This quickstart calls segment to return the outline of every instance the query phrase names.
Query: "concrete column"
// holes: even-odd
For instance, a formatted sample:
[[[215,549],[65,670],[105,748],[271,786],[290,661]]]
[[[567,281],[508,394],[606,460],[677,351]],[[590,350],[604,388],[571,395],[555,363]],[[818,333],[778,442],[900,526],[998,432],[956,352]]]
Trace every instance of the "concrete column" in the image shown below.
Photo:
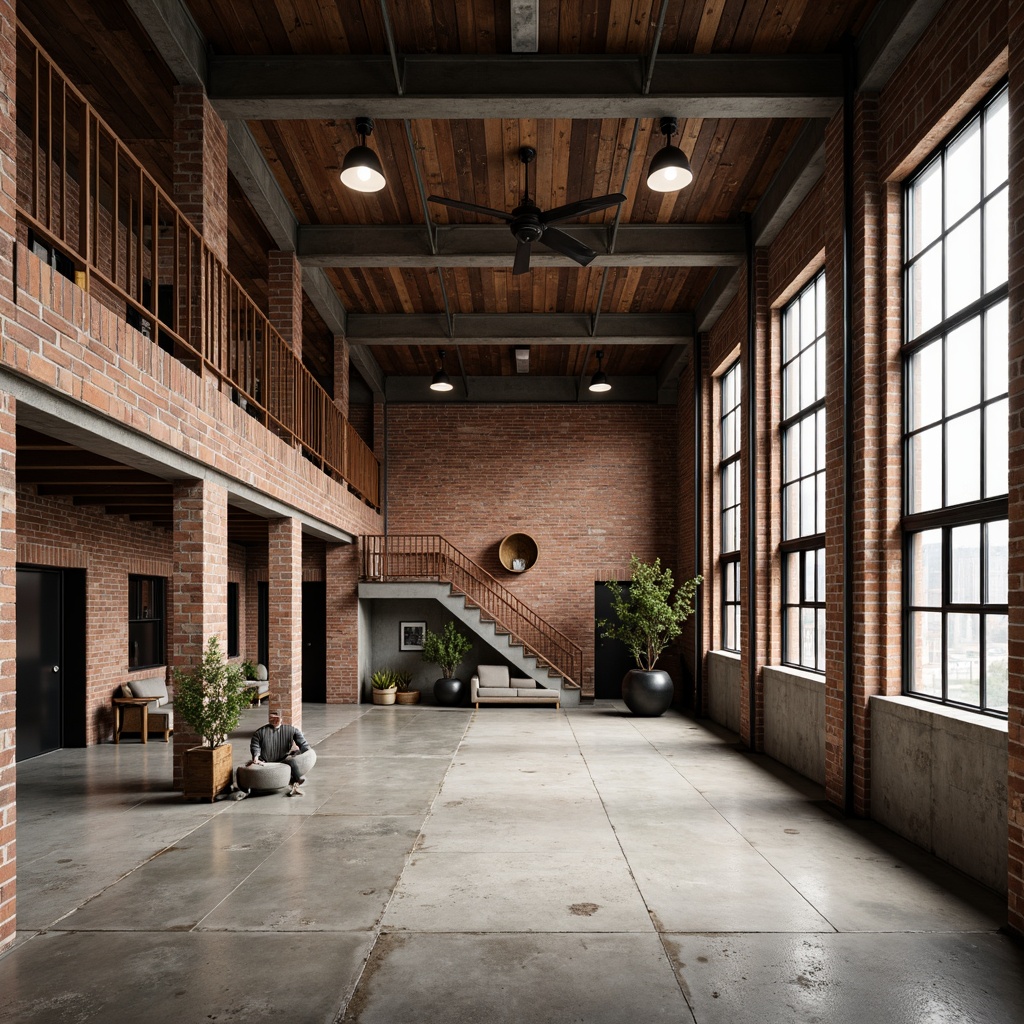
[[[227,267],[228,210],[227,193],[227,134],[225,124],[215,112],[201,86],[177,86],[174,92],[174,142],[173,197],[175,203],[201,234],[218,259]]]
[[[302,329],[303,300],[301,268],[294,251],[273,250],[268,253],[268,319],[301,362],[303,347]]]
[[[359,649],[358,606],[359,544],[338,544],[326,546],[327,652],[327,704],[359,703]]]
[[[1009,3],[1009,312],[1009,564],[1008,825],[1008,924],[1017,934],[1024,934],[1024,6]]]
[[[284,721],[301,727],[302,707],[301,650],[302,608],[302,541],[301,524],[297,519],[287,518],[270,521],[268,529],[269,641],[270,704],[281,711]]]
[[[347,338],[342,335],[334,335],[334,403],[345,417],[349,418],[350,402],[349,396],[350,390],[349,348]]]
[[[227,492],[224,487],[207,481],[195,481],[176,485],[173,498],[173,574],[170,603],[172,638],[170,663],[172,667],[187,671],[199,666],[208,639],[215,634],[226,654],[228,561],[227,542]],[[180,788],[183,751],[199,743],[199,738],[181,721],[176,721],[174,735],[174,785]]]

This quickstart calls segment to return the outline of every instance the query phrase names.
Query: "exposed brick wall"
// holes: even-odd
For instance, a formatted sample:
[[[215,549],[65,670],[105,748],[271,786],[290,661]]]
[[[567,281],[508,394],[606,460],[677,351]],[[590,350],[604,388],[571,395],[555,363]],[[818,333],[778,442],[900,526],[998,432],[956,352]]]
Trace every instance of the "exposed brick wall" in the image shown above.
[[[357,587],[360,567],[360,549],[358,544],[347,545],[339,544],[326,547],[327,660],[327,703],[357,703],[359,699]]]
[[[398,405],[388,408],[388,520],[390,533],[439,533],[479,564],[584,650],[584,695],[593,693],[594,619],[594,582],[628,578],[630,553],[649,559],[658,556],[676,571],[677,440],[675,407],[652,406],[459,406]],[[503,537],[512,532],[527,532],[539,543],[538,563],[525,574],[513,575],[501,568],[497,550]]]
[[[270,703],[281,711],[285,721],[301,728],[302,711],[301,676],[302,572],[302,541],[301,524],[295,518],[271,520],[268,530],[269,638],[273,661],[268,667],[271,683]]]
[[[303,300],[301,270],[295,251],[272,250],[268,254],[268,319],[301,362],[302,355]]]
[[[334,380],[333,395],[335,404],[345,417],[349,418],[350,408],[350,368],[349,345],[346,337],[342,335],[333,335],[334,345]]]
[[[825,258],[824,248],[828,210],[825,205],[823,178],[815,186],[783,227],[770,248],[768,292],[770,306],[779,308],[789,302],[808,281],[821,269]],[[775,418],[779,415],[776,409]]]

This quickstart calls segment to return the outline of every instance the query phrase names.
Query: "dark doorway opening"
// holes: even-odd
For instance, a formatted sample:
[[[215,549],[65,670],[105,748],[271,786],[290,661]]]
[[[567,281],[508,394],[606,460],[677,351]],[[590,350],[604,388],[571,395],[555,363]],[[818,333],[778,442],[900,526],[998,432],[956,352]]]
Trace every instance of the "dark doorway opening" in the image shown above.
[[[324,582],[304,581],[302,585],[302,698],[303,702],[326,703],[326,586]]]
[[[622,679],[628,671],[636,667],[636,663],[623,643],[617,640],[604,639],[596,624],[602,620],[618,623],[618,618],[614,613],[612,607],[612,595],[605,582],[596,582],[595,587],[595,668],[594,673],[595,699],[620,699]],[[624,594],[628,593],[630,585],[629,580],[620,584]]]
[[[257,662],[265,666],[270,670],[269,651],[269,583],[261,580],[257,585]]]

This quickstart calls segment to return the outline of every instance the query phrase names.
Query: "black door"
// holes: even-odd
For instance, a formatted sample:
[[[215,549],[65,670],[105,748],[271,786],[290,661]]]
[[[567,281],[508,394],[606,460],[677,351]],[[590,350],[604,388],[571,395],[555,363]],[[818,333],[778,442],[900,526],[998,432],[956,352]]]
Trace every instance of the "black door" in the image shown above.
[[[269,584],[265,581],[258,581],[257,586],[257,657],[258,663],[268,667],[268,670],[272,670],[269,659]]]
[[[636,663],[623,643],[617,640],[603,639],[596,623],[604,619],[614,622],[618,621],[612,610],[612,596],[606,584],[600,582],[595,584],[595,699],[621,699],[621,681],[628,671],[636,667]],[[630,583],[627,581],[620,584],[624,594],[628,592]]]
[[[18,569],[16,579],[17,620],[16,625],[16,704],[17,760],[23,760],[62,747],[62,581],[60,571]]]
[[[304,702],[326,703],[326,583],[313,581],[302,583],[302,698]]]

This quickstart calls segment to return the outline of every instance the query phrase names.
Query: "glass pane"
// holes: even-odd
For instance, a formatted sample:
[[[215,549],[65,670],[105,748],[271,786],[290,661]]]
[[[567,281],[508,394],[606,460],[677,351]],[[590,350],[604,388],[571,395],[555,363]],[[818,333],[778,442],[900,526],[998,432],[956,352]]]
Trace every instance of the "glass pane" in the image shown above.
[[[941,159],[936,159],[919,176],[912,187],[908,209],[910,219],[909,246],[908,256],[913,257],[939,236],[942,228]]]
[[[826,388],[826,348],[825,341],[822,337],[815,345],[816,357],[816,396],[819,400],[825,396]]]
[[[941,425],[937,425],[911,437],[908,441],[907,473],[908,485],[908,510],[910,513],[940,508],[942,503],[942,444]]]
[[[1008,178],[1008,92],[1004,89],[994,101],[990,104],[985,113],[985,190],[988,194]]]
[[[736,619],[732,608],[728,607],[725,612],[724,622],[725,628],[724,647],[729,650],[736,650],[737,646],[736,623]]]
[[[800,555],[797,551],[785,554],[785,590],[784,603],[791,605],[799,604],[800,598],[799,592],[800,572]]]
[[[790,539],[799,536],[799,506],[800,498],[799,483],[788,484],[784,489],[783,502],[784,519],[783,524],[783,539]]]
[[[908,269],[907,299],[910,303],[908,322],[910,338],[915,338],[937,324],[942,319],[942,243],[938,243]]]
[[[945,179],[946,222],[947,228],[958,220],[981,199],[981,143],[980,118],[976,118],[949,146],[946,152]]]
[[[816,401],[816,379],[815,348],[811,347],[805,350],[800,357],[800,408],[803,409],[808,407]]]
[[[1003,399],[987,408],[985,412],[985,493],[986,497],[1008,493],[1008,433],[1007,400]]]
[[[956,603],[980,604],[981,588],[981,530],[978,523],[951,529],[951,577],[950,584],[951,602]]]
[[[980,616],[976,614],[950,613],[947,618],[947,643],[946,647],[947,669],[947,696],[949,700],[980,706]]]
[[[1005,604],[1008,600],[1008,522],[1003,520],[988,523],[984,526],[986,542],[986,591],[985,600],[991,604]]]
[[[784,419],[796,414],[799,410],[799,373],[800,363],[798,359],[787,365],[784,374]]]
[[[823,272],[817,279],[815,284],[816,302],[816,326],[815,330],[817,335],[824,335],[826,328],[826,291],[825,287],[826,281],[825,275]]]
[[[954,505],[979,499],[981,486],[979,469],[980,441],[980,413],[976,410],[947,421],[946,444],[946,455],[947,505]]]
[[[783,320],[783,361],[787,362],[793,358],[799,350],[799,302],[793,302],[786,309]]]
[[[725,583],[724,589],[726,602],[731,603],[737,601],[736,590],[736,582],[735,567],[738,563],[732,562],[728,562],[723,564],[723,575]]]
[[[979,211],[948,234],[945,242],[946,262],[946,316],[952,315],[981,296],[981,215]]]
[[[722,549],[725,552],[730,552],[738,549],[737,529],[736,518],[736,511],[735,507],[730,507],[723,512],[723,526]]]
[[[734,379],[731,371],[725,374],[722,379],[721,400],[723,412],[727,412],[735,405],[734,394]]]
[[[723,509],[726,509],[736,504],[734,494],[734,479],[733,468],[737,463],[730,463],[723,467],[721,472],[722,492],[722,497],[721,497]]]
[[[1008,273],[1008,190],[1004,188],[985,205],[985,250],[984,289],[988,291],[1007,281]]]
[[[986,618],[986,648],[985,652],[986,670],[986,708],[1006,712],[1008,708],[1008,621],[1007,616],[989,614]]]
[[[941,661],[942,657],[941,612],[913,612],[910,617],[910,675],[909,686],[912,691],[941,698],[942,692]]]
[[[975,318],[948,334],[946,341],[946,415],[950,416],[967,408],[978,404],[980,400],[981,355],[980,320]]]
[[[825,464],[825,424],[826,414],[824,408],[816,414],[816,428],[817,446],[816,465],[820,467],[824,468]]]
[[[910,604],[917,606],[941,607],[942,602],[942,532],[939,528],[913,534],[911,538],[910,551]]]
[[[815,524],[816,508],[815,477],[811,477],[801,481],[800,486],[801,490],[800,499],[800,536],[808,536],[817,532]]]
[[[800,607],[791,607],[786,609],[785,622],[785,644],[784,661],[789,664],[798,665],[800,660]]]
[[[817,647],[815,625],[816,617],[814,608],[801,608],[800,621],[801,640],[800,647],[801,651],[800,663],[803,667],[814,668]]]
[[[796,480],[800,474],[800,445],[802,420],[787,428],[783,436],[784,456],[783,480],[788,483]]]
[[[801,350],[805,349],[814,339],[816,335],[816,304],[815,293],[813,285],[804,289],[800,296],[800,346]]]
[[[816,611],[817,629],[817,640],[816,663],[815,667],[820,671],[824,671],[825,667],[825,612],[823,608]]]
[[[816,528],[815,532],[824,532],[825,528],[825,473],[822,471],[817,474],[815,479],[816,491]]]
[[[986,362],[985,373],[985,394],[988,399],[1007,393],[1008,375],[1007,318],[1007,304],[1005,300],[987,311],[985,319],[985,358]]]
[[[809,551],[803,553],[802,559],[803,563],[803,574],[804,602],[809,603],[815,603],[817,599],[815,591],[816,577],[816,566],[815,551]]]
[[[825,549],[823,547],[816,550],[817,580],[816,579],[817,586],[817,602],[825,602]]]
[[[814,473],[816,469],[816,459],[817,447],[815,433],[815,416],[809,416],[801,421],[801,442],[800,475],[806,475]]]
[[[942,340],[931,343],[915,352],[911,357],[909,364],[908,426],[912,430],[939,420],[942,414]]]

